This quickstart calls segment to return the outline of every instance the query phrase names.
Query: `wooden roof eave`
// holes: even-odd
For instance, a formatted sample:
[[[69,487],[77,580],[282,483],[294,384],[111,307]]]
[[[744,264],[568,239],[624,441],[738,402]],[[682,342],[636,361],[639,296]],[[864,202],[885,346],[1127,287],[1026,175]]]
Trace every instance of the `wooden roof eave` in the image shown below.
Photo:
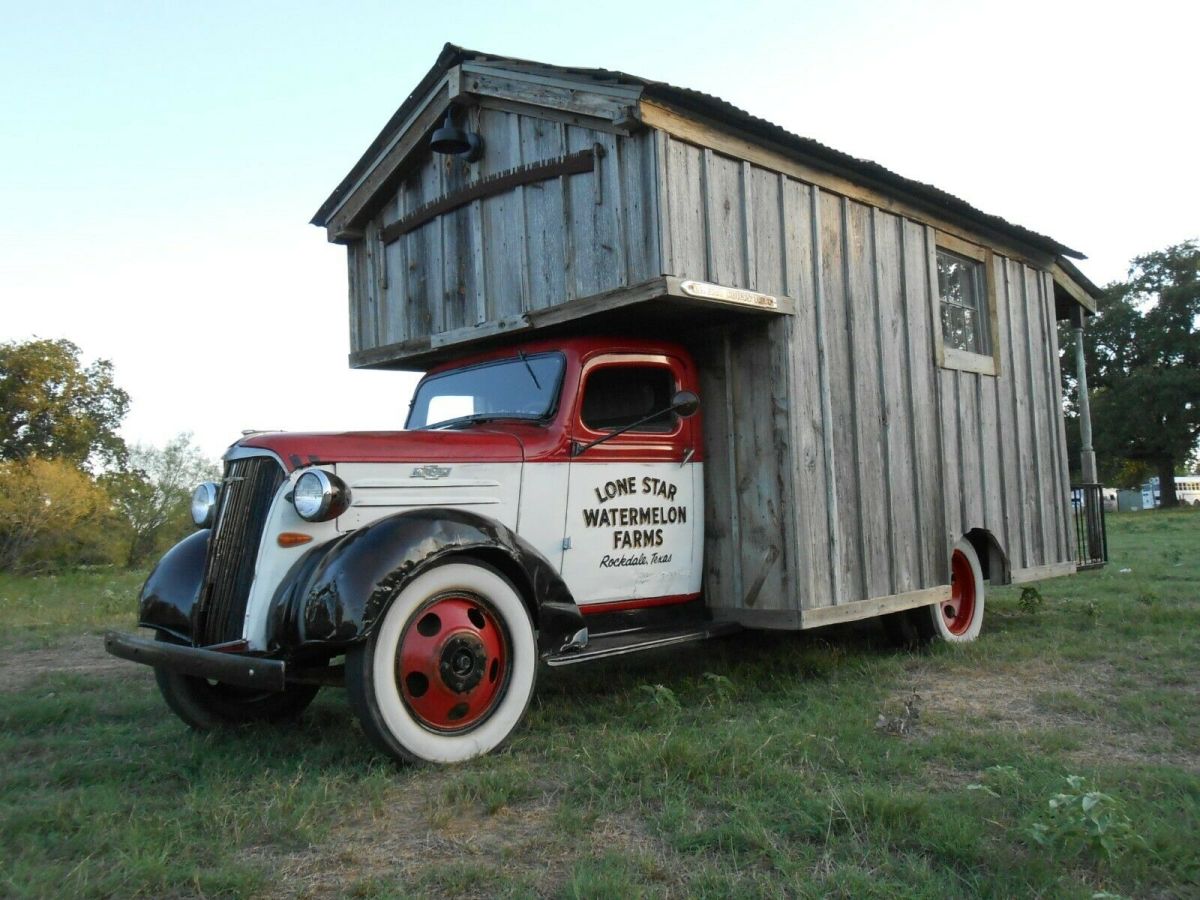
[[[1056,290],[1060,290],[1094,316],[1098,311],[1098,301],[1103,292],[1089,280],[1070,261],[1060,257],[1050,268]]]

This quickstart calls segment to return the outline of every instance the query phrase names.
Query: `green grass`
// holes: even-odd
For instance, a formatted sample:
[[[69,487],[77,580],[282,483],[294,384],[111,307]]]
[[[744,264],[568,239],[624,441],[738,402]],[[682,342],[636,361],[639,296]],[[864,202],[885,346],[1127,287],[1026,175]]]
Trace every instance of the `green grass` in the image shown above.
[[[145,571],[126,572],[105,567],[88,570],[31,577],[20,577],[0,572],[0,650],[51,646],[63,637],[103,632],[107,628],[133,629],[136,621],[136,595],[146,577]]]
[[[1045,603],[1023,612],[1016,587],[991,592],[984,634],[975,645],[908,654],[888,650],[874,624],[799,634],[748,634],[625,662],[543,675],[527,720],[500,754],[443,769],[395,767],[368,748],[338,690],[324,691],[299,727],[196,736],[167,714],[148,671],[135,667],[88,672],[21,671],[21,663],[112,625],[129,625],[139,577],[91,574],[33,581],[0,577],[0,615],[9,681],[0,694],[0,895],[530,896],[895,897],[996,896],[1090,897],[1100,891],[1130,896],[1200,896],[1200,601],[1200,514],[1181,512],[1110,516],[1111,563],[1103,570],[1038,584]],[[1050,823],[1049,800],[1064,790],[1068,774],[1111,796],[1136,839],[1114,858],[1063,831],[1054,843],[1034,840],[1034,825]],[[905,736],[875,728],[879,715],[896,716],[915,689],[921,716]]]

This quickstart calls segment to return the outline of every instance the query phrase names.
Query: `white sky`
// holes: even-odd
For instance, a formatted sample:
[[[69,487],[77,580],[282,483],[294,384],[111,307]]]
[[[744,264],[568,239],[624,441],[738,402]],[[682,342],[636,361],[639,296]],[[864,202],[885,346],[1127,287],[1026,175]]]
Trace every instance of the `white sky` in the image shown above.
[[[30,3],[0,1],[0,340],[67,337],[82,346],[86,360],[108,358],[134,401],[123,431],[128,440],[161,444],[184,430],[213,458],[245,428],[334,429],[400,427],[414,379],[409,375],[348,370],[345,251],[307,221],[450,40],[475,49],[561,64],[619,69],[715,94],[791,130],[927,183],[1089,254],[1081,269],[1099,284],[1122,277],[1131,257],[1200,235],[1197,100],[1199,3],[918,2],[566,3]]]

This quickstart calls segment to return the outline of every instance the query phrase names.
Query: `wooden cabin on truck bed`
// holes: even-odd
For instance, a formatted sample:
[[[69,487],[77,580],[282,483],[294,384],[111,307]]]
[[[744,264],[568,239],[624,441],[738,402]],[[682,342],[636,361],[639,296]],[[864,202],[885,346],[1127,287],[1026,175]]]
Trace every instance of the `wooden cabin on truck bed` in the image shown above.
[[[418,370],[478,350],[538,335],[667,335],[689,348],[699,370],[704,419],[705,487],[704,596],[715,616],[760,628],[809,627],[925,606],[946,595],[954,546],[968,540],[993,584],[1073,573],[1076,553],[1060,389],[1056,319],[1094,311],[1098,291],[1069,261],[1082,255],[1051,239],[977,210],[953,196],[788,132],[712,96],[616,72],[545,65],[448,47],[313,220],[349,253],[351,366]],[[450,126],[473,135],[474,149],[431,150],[433,132]]]

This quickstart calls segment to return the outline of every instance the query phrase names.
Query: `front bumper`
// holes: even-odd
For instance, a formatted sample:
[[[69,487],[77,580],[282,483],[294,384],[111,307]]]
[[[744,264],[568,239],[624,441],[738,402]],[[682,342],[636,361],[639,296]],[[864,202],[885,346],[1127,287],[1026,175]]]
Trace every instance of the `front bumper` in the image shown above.
[[[284,661],[267,659],[173,644],[122,633],[110,632],[105,635],[105,648],[108,653],[120,658],[192,676],[215,680],[227,684],[267,691],[283,691],[286,686]]]

